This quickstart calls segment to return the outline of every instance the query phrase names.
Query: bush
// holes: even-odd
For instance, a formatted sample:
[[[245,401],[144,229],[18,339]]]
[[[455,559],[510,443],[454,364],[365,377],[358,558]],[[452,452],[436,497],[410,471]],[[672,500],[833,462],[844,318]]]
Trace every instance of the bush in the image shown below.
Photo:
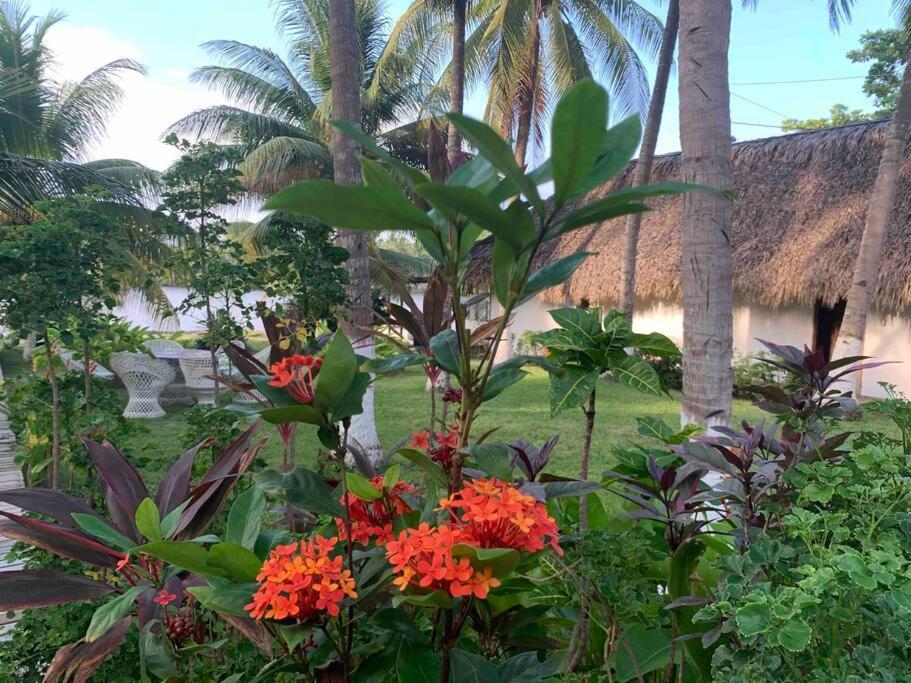
[[[756,393],[750,388],[753,387],[774,384],[779,381],[781,373],[775,367],[761,361],[769,358],[769,354],[762,351],[752,354],[738,354],[732,363],[733,378],[733,395],[738,398],[752,399],[756,397]]]

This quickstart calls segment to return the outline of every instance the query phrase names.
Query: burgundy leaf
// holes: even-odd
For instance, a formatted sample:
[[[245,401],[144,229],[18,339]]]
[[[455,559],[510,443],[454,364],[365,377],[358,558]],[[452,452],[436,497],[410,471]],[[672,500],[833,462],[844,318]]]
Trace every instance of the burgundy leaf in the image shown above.
[[[108,655],[116,649],[122,642],[131,625],[132,617],[126,616],[114,625],[102,636],[97,640],[91,643],[82,641],[71,643],[60,648],[55,655],[42,683],[54,683],[58,681],[70,681],[74,683],[86,683]]]
[[[3,511],[0,514],[11,521],[0,522],[0,535],[44,548],[59,555],[103,567],[114,568],[119,560],[123,558],[123,554],[76,532],[60,526]]]
[[[683,596],[674,600],[665,607],[665,609],[670,610],[686,606],[700,606],[712,603],[708,598],[701,596]]]
[[[447,327],[447,323],[444,319],[448,294],[448,289],[441,278],[433,276],[428,283],[423,300],[423,316],[425,328],[431,338]]]
[[[838,379],[849,374],[885,365],[898,363],[898,361],[870,361],[872,362],[860,363],[851,366],[839,373],[833,376],[833,380]]]
[[[647,462],[647,468],[650,475],[656,483],[660,483],[664,471],[654,458],[655,457],[649,456]]]
[[[154,601],[158,594],[158,589],[151,587],[140,594],[137,599],[137,619],[140,632],[148,622],[157,619],[161,619],[162,613],[162,606]]]
[[[139,505],[149,494],[141,477],[135,468],[117,448],[108,442],[101,444],[83,437],[84,443],[99,475],[109,514],[121,532],[138,543],[141,541],[141,536],[135,526],[135,514]]]
[[[207,440],[189,450],[170,467],[162,479],[156,494],[155,501],[162,518],[186,500],[189,494],[189,488],[193,462],[200,449],[211,443]]]
[[[389,301],[386,305],[391,317],[393,323],[398,326],[403,327],[413,338],[415,345],[425,349],[429,349],[430,336],[423,322],[423,317],[418,317],[421,313],[415,314],[404,307]]]
[[[60,491],[40,488],[19,488],[4,491],[0,491],[0,502],[8,503],[27,511],[39,514],[52,519],[64,526],[74,529],[79,529],[70,513],[79,513],[92,515],[102,519],[93,508],[83,501],[72,497]]]
[[[269,374],[269,367],[244,348],[238,345],[232,344],[228,344],[223,347],[227,356],[240,373],[249,381],[251,376]]]
[[[428,140],[428,169],[432,182],[439,183],[443,183],[448,179],[451,174],[451,168],[448,157],[446,145],[443,140],[434,122],[432,120],[429,125]]]
[[[676,477],[676,467],[671,466],[662,473],[660,479],[659,484],[663,492],[664,491],[668,491],[672,486]]]
[[[0,612],[30,608],[42,607],[94,599],[114,591],[111,585],[99,582],[82,575],[70,574],[50,570],[40,569],[0,572]]]

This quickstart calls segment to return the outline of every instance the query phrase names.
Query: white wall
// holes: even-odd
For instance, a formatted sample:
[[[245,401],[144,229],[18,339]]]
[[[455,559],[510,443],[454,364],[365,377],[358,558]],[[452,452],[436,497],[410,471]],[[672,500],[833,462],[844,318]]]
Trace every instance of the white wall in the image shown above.
[[[157,314],[140,292],[132,290],[126,294],[122,304],[115,309],[114,314],[125,318],[135,325],[146,327],[153,331],[170,333],[179,331],[184,332],[200,332],[205,330],[205,313],[203,309],[197,308],[184,313],[176,313],[172,316],[164,317]],[[188,288],[179,286],[167,286],[162,288],[175,311],[188,295]],[[266,298],[262,291],[254,291],[243,296],[244,305],[250,306]],[[262,325],[258,317],[254,316],[252,320],[254,327],[257,331],[262,331]],[[214,309],[222,308],[217,301],[213,300]]]

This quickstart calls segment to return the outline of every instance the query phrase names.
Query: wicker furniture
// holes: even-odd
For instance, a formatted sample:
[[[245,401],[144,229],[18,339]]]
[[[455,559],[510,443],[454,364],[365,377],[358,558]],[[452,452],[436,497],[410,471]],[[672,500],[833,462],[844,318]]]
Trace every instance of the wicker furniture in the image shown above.
[[[168,356],[172,353],[179,355],[185,348],[178,342],[168,339],[154,338],[156,339],[149,339],[143,342],[143,346],[154,356],[158,357],[160,351],[166,351]]]
[[[215,398],[216,386],[215,381],[211,378],[213,371],[211,356],[208,350],[185,350],[179,360],[180,369],[184,376],[187,388],[191,390],[197,399],[198,403],[205,405],[215,405]]]
[[[163,391],[159,401],[163,406],[176,405],[191,406],[197,401],[187,387],[179,370],[179,359],[185,350],[181,344],[173,340],[156,338],[144,341],[143,345],[151,355],[167,362],[174,367],[176,374],[175,381],[169,384]]]
[[[123,352],[112,355],[110,363],[115,373],[121,378],[128,392],[129,400],[122,416],[129,418],[150,419],[166,416],[159,402],[159,398],[164,390],[174,379],[176,375],[175,369],[164,361],[153,358],[143,353]]]

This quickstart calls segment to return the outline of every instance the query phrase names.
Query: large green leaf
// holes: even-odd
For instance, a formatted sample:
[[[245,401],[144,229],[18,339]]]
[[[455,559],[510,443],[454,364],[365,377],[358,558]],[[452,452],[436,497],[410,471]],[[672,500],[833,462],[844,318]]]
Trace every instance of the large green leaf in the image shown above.
[[[396,452],[423,471],[429,481],[432,481],[441,486],[445,486],[448,482],[448,478],[445,473],[438,464],[434,462],[424,453],[415,449],[407,448],[403,448]]]
[[[345,511],[338,499],[331,494],[322,477],[316,473],[301,467],[297,467],[289,473],[282,473],[275,470],[266,470],[259,473],[254,477],[257,484],[269,488],[278,486],[283,489],[288,503],[296,507],[317,514],[324,514],[336,517],[342,517]]]
[[[368,479],[355,472],[346,472],[346,481],[349,492],[359,499],[366,501],[373,501],[381,499],[383,495],[382,491],[376,489]]]
[[[538,270],[530,276],[517,303],[518,306],[531,299],[540,292],[565,282],[586,259],[590,254],[586,252],[579,252],[549,263]]]
[[[219,543],[212,546],[208,554],[207,563],[209,567],[226,571],[228,577],[234,582],[253,582],[257,580],[257,576],[262,566],[262,562],[252,551],[241,545],[233,543]]]
[[[226,568],[209,565],[209,552],[199,544],[188,541],[158,541],[141,546],[141,551],[166,562],[179,568],[206,576],[213,576],[228,577],[230,573]]]
[[[499,674],[503,682],[518,683],[540,683],[556,675],[562,670],[564,658],[562,653],[554,653],[548,656],[543,662],[539,661],[537,652],[532,651],[521,653],[510,658],[499,667]]]
[[[479,548],[470,544],[458,543],[452,547],[452,555],[457,558],[466,557],[477,571],[490,567],[494,576],[501,578],[513,572],[518,565],[520,558],[518,551],[510,548]]]
[[[396,662],[396,671],[398,683],[435,683],[439,682],[441,664],[437,655],[429,646],[417,643],[407,638],[403,637],[400,642]]]
[[[431,351],[436,362],[439,366],[448,371],[457,375],[460,370],[460,359],[461,355],[458,337],[455,331],[450,329],[445,329],[433,337],[430,341]]]
[[[488,401],[494,398],[508,388],[529,374],[525,371],[514,367],[499,368],[495,367],[492,371],[485,386],[482,398],[482,402]]]
[[[160,515],[158,508],[151,498],[145,498],[137,508],[135,515],[135,520],[136,526],[140,533],[146,538],[152,541],[158,541],[163,539],[163,534],[161,526]]]
[[[492,276],[495,296],[502,307],[509,305],[510,285],[517,260],[516,253],[507,242],[496,238],[494,242],[492,262]]]
[[[386,190],[392,192],[401,192],[402,188],[398,181],[377,162],[361,155],[360,160],[364,184],[369,187],[374,187]]]
[[[216,587],[206,586],[199,586],[187,588],[187,592],[194,596],[203,606],[214,611],[235,616],[245,616],[249,614],[242,608],[251,602],[252,596],[258,588],[258,584],[252,583],[233,583]]]
[[[741,634],[748,637],[762,634],[766,632],[771,625],[772,617],[770,609],[768,605],[757,603],[750,603],[736,610],[735,616],[735,620]]]
[[[81,529],[112,547],[122,551],[128,552],[135,548],[137,544],[133,541],[117,531],[102,519],[92,514],[73,512],[71,517]]]
[[[777,632],[777,639],[779,644],[783,647],[793,652],[799,652],[805,649],[809,643],[812,636],[812,631],[806,623],[800,620],[790,619]]]
[[[460,452],[467,454],[476,465],[487,474],[505,481],[512,481],[511,453],[505,444],[485,444],[473,444],[463,447]]]
[[[344,419],[363,412],[363,398],[372,380],[371,376],[366,372],[357,372],[345,392],[333,407],[330,416],[333,423],[338,423]]]
[[[315,404],[323,413],[329,413],[342,399],[352,383],[358,369],[357,357],[348,339],[342,332],[338,330],[333,337],[326,350],[317,380],[315,392]]]
[[[550,310],[549,313],[554,321],[562,328],[570,332],[578,341],[577,349],[582,350],[589,348],[597,348],[599,344],[598,336],[601,332],[600,309],[562,308]]]
[[[644,204],[631,202],[622,204],[611,203],[604,205],[597,200],[578,208],[568,214],[560,220],[554,228],[547,233],[549,239],[578,228],[595,223],[600,223],[621,216],[649,211],[649,207]]]
[[[535,238],[534,224],[527,211],[511,212],[502,210],[498,204],[479,191],[471,188],[436,184],[423,184],[415,187],[415,192],[426,199],[436,208],[452,220],[458,220],[460,216],[469,219],[495,236],[505,241],[517,252]]]
[[[274,405],[279,407],[288,406],[296,406],[300,404],[290,396],[283,388],[273,386],[268,382],[273,378],[268,375],[252,375],[250,379],[260,393],[261,393]]]
[[[645,393],[661,396],[663,387],[660,378],[654,368],[644,360],[634,356],[624,355],[618,359],[609,361],[609,368],[614,378],[620,383],[634,388]]]
[[[426,363],[429,360],[424,356],[416,353],[406,352],[389,357],[369,359],[364,368],[367,371],[378,374],[384,374],[396,372],[412,366]]]
[[[265,495],[260,487],[252,486],[237,497],[229,512],[226,524],[225,539],[228,543],[236,544],[252,550],[259,534],[266,503]]]
[[[263,420],[272,424],[282,424],[298,422],[319,426],[326,425],[326,419],[319,409],[312,405],[301,404],[297,404],[292,406],[285,406],[273,408],[267,408],[261,411],[260,415]]]
[[[329,225],[354,230],[414,230],[432,232],[436,229],[430,218],[413,204],[400,192],[382,188],[353,185],[339,185],[326,179],[316,179],[295,184],[276,193],[264,205],[263,209],[297,212],[317,219]]]
[[[543,210],[543,204],[538,193],[537,188],[516,163],[512,147],[506,142],[491,128],[482,122],[456,113],[449,113],[448,117],[460,134],[486,158],[530,201],[534,204],[539,211]]]
[[[177,678],[178,672],[174,648],[170,641],[164,634],[164,630],[158,620],[149,620],[143,627],[139,636],[138,643],[141,677],[143,683],[150,680],[149,672],[158,680],[167,681]]]
[[[360,144],[365,149],[391,166],[403,180],[413,185],[426,182],[428,178],[422,171],[406,164],[393,156],[389,152],[378,145],[374,139],[346,121],[333,120],[329,123]]]
[[[675,343],[663,334],[653,332],[646,334],[630,333],[628,340],[629,346],[647,354],[657,356],[670,358],[679,357],[681,352]]]
[[[607,91],[590,78],[579,82],[560,99],[553,115],[551,127],[551,162],[554,184],[553,202],[557,208],[577,197],[601,152],[606,132],[608,109]]]
[[[370,618],[370,622],[376,626],[385,630],[400,634],[405,638],[417,643],[423,643],[427,641],[426,637],[417,626],[411,616],[405,610],[397,608],[384,608],[374,612]]]
[[[599,157],[592,170],[583,182],[579,192],[579,197],[589,191],[602,187],[608,182],[627,165],[638,147],[642,131],[640,118],[639,114],[633,114],[608,130],[603,141]]]
[[[550,390],[550,405],[552,417],[565,410],[583,405],[597,385],[600,374],[598,370],[591,370],[577,366],[568,366],[551,375]]]
[[[451,653],[452,665],[450,683],[499,683],[506,679],[501,679],[500,674],[497,667],[480,655],[472,652],[454,648]]]
[[[131,610],[137,597],[150,587],[147,585],[138,585],[130,588],[122,594],[99,607],[93,614],[85,636],[85,641],[90,643],[95,641],[106,633],[116,623]]]
[[[616,680],[620,683],[636,679],[654,671],[666,668],[670,658],[671,640],[669,632],[665,629],[647,629],[643,625],[636,623],[627,626],[624,630],[624,640],[628,647],[618,647],[615,658]]]

